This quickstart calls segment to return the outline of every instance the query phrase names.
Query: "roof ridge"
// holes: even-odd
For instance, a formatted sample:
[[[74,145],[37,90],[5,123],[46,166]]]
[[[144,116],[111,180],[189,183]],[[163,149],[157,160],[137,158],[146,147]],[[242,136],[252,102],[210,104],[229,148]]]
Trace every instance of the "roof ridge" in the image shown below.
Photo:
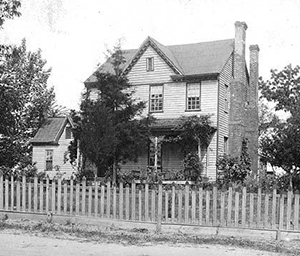
[[[228,41],[232,41],[236,40],[233,38],[228,39],[216,40],[202,42],[192,43],[177,44],[171,45],[166,45],[166,47],[179,46],[185,46],[194,45],[201,44],[210,43],[217,42]]]

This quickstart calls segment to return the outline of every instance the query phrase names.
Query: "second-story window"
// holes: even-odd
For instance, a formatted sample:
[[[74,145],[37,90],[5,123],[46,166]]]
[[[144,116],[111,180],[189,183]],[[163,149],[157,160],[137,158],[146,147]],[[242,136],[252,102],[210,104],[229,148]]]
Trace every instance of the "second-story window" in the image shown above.
[[[152,57],[148,57],[150,58],[146,58],[146,71],[154,71],[154,58]]]
[[[159,112],[163,111],[163,85],[154,85],[150,86],[150,112]]]
[[[200,92],[201,94],[200,87],[200,83],[188,83],[187,86],[187,110],[200,110]]]

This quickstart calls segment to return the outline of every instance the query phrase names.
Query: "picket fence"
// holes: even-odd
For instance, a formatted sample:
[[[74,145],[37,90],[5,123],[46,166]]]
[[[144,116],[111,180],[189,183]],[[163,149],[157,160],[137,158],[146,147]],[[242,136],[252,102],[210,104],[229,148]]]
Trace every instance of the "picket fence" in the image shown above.
[[[51,213],[59,215],[66,215],[85,216],[141,222],[154,222],[158,225],[172,223],[206,226],[284,230],[299,230],[299,194],[290,191],[286,193],[278,193],[276,189],[269,193],[265,193],[260,189],[255,193],[248,193],[245,187],[237,191],[231,188],[226,191],[218,190],[215,186],[211,189],[204,189],[200,186],[187,184],[180,186],[172,184],[167,186],[160,184],[153,185],[132,183],[125,185],[121,182],[117,185],[113,185],[109,182],[105,183],[95,182],[88,184],[84,179],[80,184],[73,180],[65,181],[60,179],[52,181],[48,179],[40,180],[36,177],[32,180],[27,180],[24,176],[21,181],[11,177],[3,177],[0,173],[0,211],[26,212],[33,213]]]

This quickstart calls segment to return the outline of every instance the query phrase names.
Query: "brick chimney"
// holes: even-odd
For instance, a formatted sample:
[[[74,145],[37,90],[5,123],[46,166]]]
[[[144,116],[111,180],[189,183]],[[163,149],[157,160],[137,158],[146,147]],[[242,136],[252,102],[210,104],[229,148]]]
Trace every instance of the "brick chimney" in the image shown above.
[[[241,152],[242,141],[245,136],[245,108],[246,96],[247,84],[246,71],[245,50],[245,46],[246,34],[247,26],[245,22],[236,21],[235,24],[235,41],[234,46],[233,67],[233,75],[234,79],[230,84],[230,100],[229,123],[229,154],[233,156],[239,156]]]

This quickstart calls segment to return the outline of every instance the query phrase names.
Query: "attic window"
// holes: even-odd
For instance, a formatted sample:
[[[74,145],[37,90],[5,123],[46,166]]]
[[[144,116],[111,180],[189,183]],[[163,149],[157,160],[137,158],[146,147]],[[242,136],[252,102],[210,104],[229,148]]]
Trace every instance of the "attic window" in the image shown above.
[[[146,58],[146,71],[154,71],[154,58],[152,57],[148,57],[150,58]]]
[[[72,128],[69,126],[67,126],[65,130],[65,139],[71,139],[72,137],[72,130],[71,132]]]

